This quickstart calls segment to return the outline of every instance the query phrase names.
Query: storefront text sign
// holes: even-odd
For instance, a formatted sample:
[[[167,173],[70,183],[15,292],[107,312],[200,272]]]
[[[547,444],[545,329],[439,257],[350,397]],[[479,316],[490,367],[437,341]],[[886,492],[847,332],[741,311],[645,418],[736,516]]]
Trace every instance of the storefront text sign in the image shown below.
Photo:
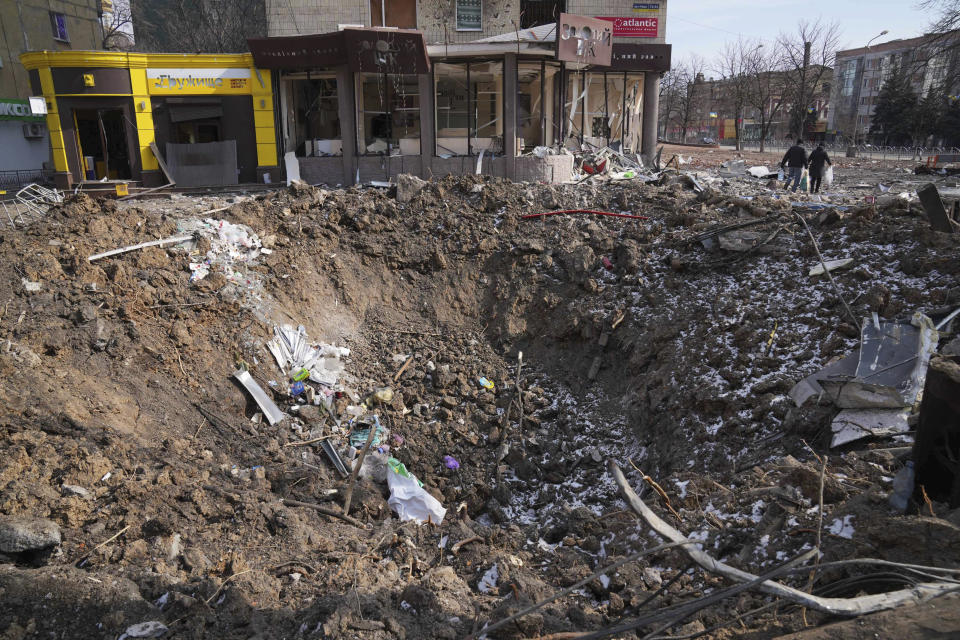
[[[248,94],[251,75],[250,69],[240,68],[149,68],[147,72],[149,94],[154,95],[226,94]]]
[[[642,43],[614,43],[610,71],[643,71],[664,72],[670,69],[671,63],[672,45],[668,44]]]
[[[592,18],[570,14],[561,13],[558,20],[557,59],[569,62],[576,62],[598,66],[609,66],[612,53],[612,30],[610,25],[602,19]]]
[[[660,7],[659,3],[633,3],[632,7],[633,13],[644,14],[648,14],[655,13],[659,12]]]
[[[8,99],[0,98],[0,120],[42,121],[42,115],[35,115],[32,111],[29,102],[24,99]]]
[[[613,23],[613,35],[616,37],[633,37],[656,38],[658,35],[659,18],[649,17],[600,17],[599,19],[611,22]]]

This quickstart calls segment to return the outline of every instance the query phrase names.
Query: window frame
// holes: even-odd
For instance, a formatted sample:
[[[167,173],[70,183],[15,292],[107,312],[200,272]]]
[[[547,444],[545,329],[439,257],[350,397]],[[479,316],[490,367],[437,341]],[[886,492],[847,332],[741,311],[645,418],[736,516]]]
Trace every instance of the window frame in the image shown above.
[[[455,30],[458,32],[483,32],[483,0],[454,0],[455,8]],[[479,8],[479,27],[460,27],[460,8],[461,2],[475,2]]]
[[[478,66],[492,63],[500,65],[499,91],[493,93],[499,96],[500,110],[504,111],[504,106],[506,86],[506,57],[482,58],[455,58],[444,60],[442,64],[453,66],[462,65],[465,69],[466,99],[466,131],[467,151],[466,155],[451,154],[451,157],[476,157],[473,146],[473,139],[480,139],[479,132],[474,116],[479,94],[474,91],[471,75],[471,66]],[[440,119],[437,113],[438,109],[438,79],[436,75],[436,66],[430,72],[433,95],[434,107],[434,134],[433,157],[444,157],[438,152],[440,123]],[[504,143],[504,132],[499,136]],[[500,153],[505,153],[502,143]]]
[[[52,31],[53,33],[53,39],[59,42],[70,43],[69,32],[67,27],[66,14],[59,12],[51,11],[48,12]],[[60,26],[57,21],[58,17],[62,19],[62,36],[61,38],[59,26]]]

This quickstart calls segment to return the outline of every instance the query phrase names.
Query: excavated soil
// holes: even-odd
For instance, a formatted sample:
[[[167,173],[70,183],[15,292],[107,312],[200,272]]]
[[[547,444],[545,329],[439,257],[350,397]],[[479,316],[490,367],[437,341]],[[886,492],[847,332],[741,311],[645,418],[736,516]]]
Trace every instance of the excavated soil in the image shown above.
[[[758,574],[811,548],[817,540],[820,463],[825,458],[823,560],[869,557],[937,566],[960,566],[960,513],[934,501],[913,515],[896,515],[885,501],[910,436],[861,441],[829,450],[831,406],[794,407],[787,393],[795,382],[855,347],[859,333],[829,281],[806,274],[820,260],[795,212],[808,222],[826,259],[854,258],[834,279],[857,317],[904,318],[919,310],[937,319],[960,304],[960,236],[933,232],[915,199],[893,197],[868,205],[854,167],[827,205],[767,188],[765,181],[696,177],[665,173],[656,184],[631,181],[552,186],[514,183],[477,176],[431,181],[404,203],[385,189],[326,190],[302,185],[253,197],[157,200],[126,203],[75,196],[30,226],[0,231],[0,515],[51,519],[61,530],[62,542],[41,552],[0,554],[0,637],[117,638],[138,622],[159,621],[177,638],[462,638],[584,578],[600,567],[660,541],[627,510],[604,463],[616,460],[638,490],[647,487],[639,468],[664,489],[668,502],[647,490],[646,503],[714,555]],[[389,449],[448,510],[441,526],[399,521],[388,505],[386,483],[361,478],[350,510],[360,527],[281,499],[341,508],[344,484],[317,443],[298,444],[331,431],[319,408],[297,405],[265,344],[282,324],[302,325],[312,340],[350,348],[338,411],[379,387],[392,387],[394,397],[377,411],[390,431]],[[669,550],[624,566],[488,637],[525,638],[592,630],[710,593],[726,582],[691,568],[680,551]],[[248,226],[270,252],[191,281],[191,255],[181,248],[150,248],[90,262],[90,254],[177,234],[185,219],[210,217]],[[833,620],[786,603],[754,613],[772,599],[750,592],[703,611],[672,630],[678,636],[771,638]],[[850,568],[819,573],[813,592],[842,597],[903,587],[905,580]],[[742,220],[769,242],[744,253],[703,246],[704,231]],[[272,427],[231,373],[243,365],[289,416]],[[522,214],[580,208],[647,216],[645,220],[571,213],[524,220]],[[846,637],[823,627],[798,637]],[[937,615],[926,605],[910,609],[920,621]],[[791,581],[806,588],[807,573]]]

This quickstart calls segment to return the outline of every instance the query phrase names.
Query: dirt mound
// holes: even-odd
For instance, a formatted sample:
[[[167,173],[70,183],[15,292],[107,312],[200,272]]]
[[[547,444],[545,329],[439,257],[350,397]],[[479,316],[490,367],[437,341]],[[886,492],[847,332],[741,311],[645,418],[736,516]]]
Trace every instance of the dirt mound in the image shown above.
[[[78,195],[26,229],[4,231],[0,244],[3,343],[0,347],[0,513],[55,521],[64,539],[52,556],[1,558],[0,581],[7,587],[0,627],[13,637],[55,633],[65,637],[117,637],[132,623],[160,620],[178,637],[463,637],[634,551],[646,538],[617,496],[603,461],[631,459],[664,486],[686,532],[729,561],[761,571],[810,546],[815,538],[818,470],[808,445],[824,452],[831,407],[795,408],[786,395],[793,383],[851,349],[858,334],[830,283],[806,275],[819,260],[795,212],[809,221],[825,259],[853,257],[854,266],[835,278],[857,316],[876,312],[885,319],[960,304],[958,239],[931,231],[916,206],[903,202],[852,210],[805,210],[761,191],[752,196],[674,182],[660,186],[633,181],[548,187],[467,175],[405,186],[402,203],[385,189],[327,190],[301,186],[248,199],[212,214],[178,201],[125,205]],[[350,348],[331,408],[340,417],[376,388],[394,392],[378,412],[389,432],[371,459],[399,459],[448,510],[441,526],[399,522],[390,510],[386,483],[361,478],[350,510],[361,528],[282,499],[340,509],[345,482],[331,465],[320,438],[346,454],[347,438],[318,407],[290,394],[288,372],[280,371],[266,344],[281,325],[302,326],[312,341]],[[956,564],[960,537],[948,520],[901,515],[895,536],[883,501],[899,462],[887,452],[830,454],[824,521],[834,534],[827,557],[873,556]],[[503,638],[597,629],[645,607],[675,604],[720,583],[688,572],[677,551],[634,564],[491,635]],[[288,417],[273,427],[231,373],[244,367]],[[743,252],[709,242],[718,226],[745,223],[763,242]],[[185,233],[197,237],[89,262],[90,254]],[[751,622],[770,633],[801,629],[800,616],[793,614]],[[648,221],[575,213],[528,219],[523,215],[578,208],[646,216]],[[730,610],[717,607],[700,616],[705,629],[730,619]],[[57,581],[46,615],[30,603]],[[765,604],[761,597],[742,596],[736,612]]]

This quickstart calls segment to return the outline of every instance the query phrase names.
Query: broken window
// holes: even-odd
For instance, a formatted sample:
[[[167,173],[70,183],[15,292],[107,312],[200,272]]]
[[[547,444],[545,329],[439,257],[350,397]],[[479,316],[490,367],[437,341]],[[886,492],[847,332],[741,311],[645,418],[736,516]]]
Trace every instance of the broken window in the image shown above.
[[[463,155],[474,155],[482,151],[499,154],[503,153],[503,102],[502,98],[503,76],[503,63],[490,61],[454,64],[438,63],[434,67],[436,122],[436,153],[440,156]]]
[[[639,147],[643,73],[572,71],[567,76],[566,116],[565,131],[568,139],[575,138],[578,145],[588,148],[594,148],[611,145],[622,150],[633,151]]]
[[[339,107],[337,81],[335,73],[308,74],[292,78],[289,83],[289,97],[293,120],[292,136],[296,154],[302,156],[342,155],[341,124],[339,118]]]
[[[357,75],[358,137],[358,152],[362,154],[420,155],[420,109],[418,76],[408,74],[361,73]]]
[[[524,151],[529,151],[538,146],[552,146],[555,139],[555,119],[554,114],[556,99],[557,84],[555,80],[559,71],[559,64],[542,61],[523,61],[518,63],[518,82],[517,127],[518,147]]]

